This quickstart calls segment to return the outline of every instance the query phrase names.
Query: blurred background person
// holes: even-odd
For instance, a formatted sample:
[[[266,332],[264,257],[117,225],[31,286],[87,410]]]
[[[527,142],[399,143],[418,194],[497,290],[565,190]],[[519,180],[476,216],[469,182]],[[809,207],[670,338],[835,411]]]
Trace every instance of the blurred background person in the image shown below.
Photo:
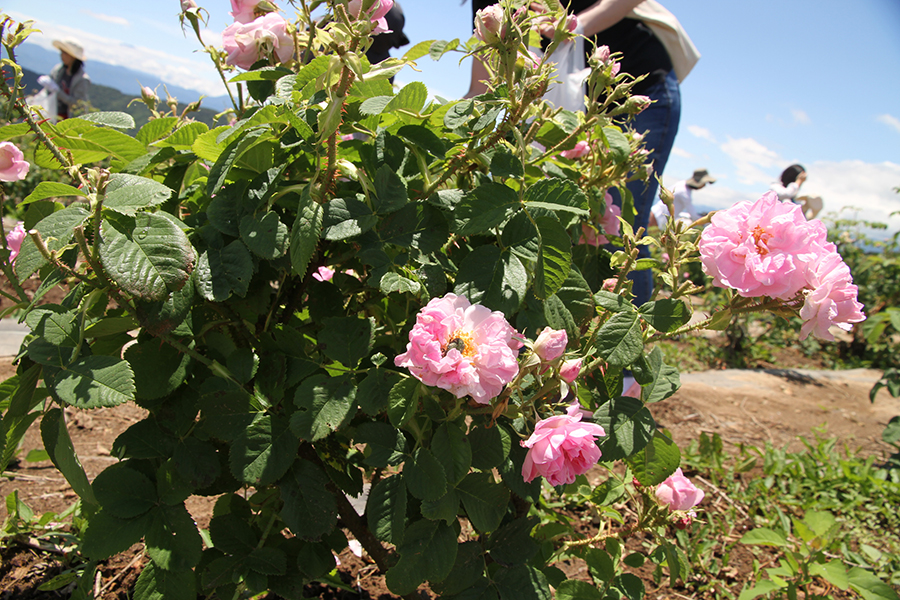
[[[390,50],[393,48],[399,48],[403,46],[408,45],[410,41],[403,30],[405,23],[405,18],[399,3],[395,1],[391,9],[385,16],[388,26],[389,32],[379,34],[373,37],[372,45],[366,52],[366,56],[370,64],[374,65],[383,61],[390,57]],[[393,76],[389,79],[393,83]]]
[[[800,188],[807,178],[807,173],[804,167],[799,164],[793,164],[786,168],[781,174],[778,180],[774,182],[770,185],[770,189],[778,194],[779,199],[783,201],[789,201],[799,203],[798,196]]]
[[[57,101],[57,113],[58,119],[65,119],[86,112],[89,101],[90,79],[85,71],[83,46],[75,40],[53,40],[53,46],[60,50],[61,63],[54,67],[48,75],[42,75],[37,82],[50,92],[55,92]]]
[[[689,224],[702,217],[693,204],[692,192],[703,188],[708,184],[713,184],[717,180],[710,176],[707,169],[696,169],[690,179],[677,182],[672,188],[673,200],[673,208],[675,212],[675,219],[684,221]],[[669,217],[668,207],[659,199],[651,206],[651,212],[649,226],[664,227]]]

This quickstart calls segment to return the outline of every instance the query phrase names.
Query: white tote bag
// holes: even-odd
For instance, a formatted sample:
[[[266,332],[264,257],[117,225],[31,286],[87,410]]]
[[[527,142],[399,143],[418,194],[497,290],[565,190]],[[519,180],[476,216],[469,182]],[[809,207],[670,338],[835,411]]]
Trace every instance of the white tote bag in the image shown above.
[[[42,90],[31,96],[25,98],[26,103],[30,106],[38,108],[39,111],[43,118],[49,119],[51,123],[55,123],[57,118],[57,93],[44,88]]]
[[[572,111],[584,111],[585,107],[584,96],[585,98],[584,83],[590,73],[590,69],[584,66],[585,57],[583,31],[580,24],[575,31],[576,37],[571,41],[561,43],[553,53],[547,58],[547,62],[554,67],[553,80],[543,98],[556,106]]]

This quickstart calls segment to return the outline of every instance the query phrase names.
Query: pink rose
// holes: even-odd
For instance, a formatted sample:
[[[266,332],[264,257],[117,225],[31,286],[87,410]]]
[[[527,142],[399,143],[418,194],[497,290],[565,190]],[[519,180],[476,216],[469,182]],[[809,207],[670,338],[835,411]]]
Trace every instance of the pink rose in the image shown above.
[[[536,355],[540,357],[543,362],[552,362],[564,354],[568,342],[566,330],[554,330],[546,326],[539,334],[534,344],[533,350]]]
[[[704,497],[704,492],[693,485],[688,478],[683,475],[681,468],[678,468],[673,475],[669,477],[658,486],[655,493],[657,498],[661,504],[668,506],[671,511],[687,511],[700,503]]]
[[[767,296],[788,301],[806,286],[807,265],[815,262],[825,254],[826,230],[820,221],[807,221],[799,205],[781,202],[774,192],[768,192],[755,202],[743,201],[728,209],[714,213],[710,225],[703,230],[698,245],[704,271],[713,278],[714,285],[737,290],[740,295],[746,297]]]
[[[231,0],[232,10],[231,15],[237,23],[246,24],[250,23],[256,19],[255,10],[260,1],[261,0]]]
[[[606,45],[602,45],[594,49],[594,56],[601,64],[605,65],[609,61],[611,54],[610,48]]]
[[[473,305],[464,297],[450,293],[441,298],[433,298],[419,313],[410,334],[406,352],[395,358],[395,366],[408,368],[412,375],[427,385],[448,390],[458,398],[468,395],[480,404],[489,404],[519,372],[517,359],[518,351],[523,345],[517,332],[508,323],[502,313],[491,310],[481,305]]]
[[[27,234],[24,228],[22,221],[19,221],[14,228],[7,234],[6,239],[7,248],[10,252],[8,262],[11,266],[13,264],[20,251],[22,243]]]
[[[293,54],[293,40],[287,29],[287,20],[273,12],[257,18],[246,24],[237,22],[226,28],[223,32],[223,42],[224,48],[228,55],[226,63],[248,71],[258,60],[274,53],[279,62],[285,62],[290,59]]]
[[[573,149],[563,151],[559,154],[568,159],[576,159],[588,155],[590,151],[590,145],[585,141],[578,141]]]
[[[614,204],[611,195],[607,192],[605,196],[605,211],[598,221],[598,224],[602,230],[602,234],[598,233],[596,228],[588,224],[582,224],[582,243],[594,246],[607,245],[609,241],[605,234],[616,236],[621,235],[621,225],[619,218],[621,215],[621,208]]]
[[[377,24],[371,34],[389,33],[386,16],[393,6],[393,0],[375,0],[374,4],[370,7],[367,17],[373,22]],[[350,14],[357,18],[361,17],[362,4],[362,0],[351,0],[347,7]]]
[[[11,182],[21,180],[27,176],[30,166],[28,162],[24,160],[24,156],[21,150],[15,145],[10,142],[0,142],[0,181]]]
[[[491,44],[497,43],[505,37],[507,30],[506,20],[502,7],[499,5],[495,4],[478,10],[475,17],[475,36],[484,43]]]
[[[336,271],[324,266],[320,266],[312,275],[313,278],[321,282],[330,281],[333,277]]]
[[[567,408],[567,415],[557,415],[538,422],[532,435],[525,441],[521,442],[521,446],[529,448],[522,469],[523,480],[529,482],[539,475],[545,477],[551,485],[569,484],[574,482],[577,475],[584,473],[599,460],[601,453],[594,439],[605,435],[603,428],[597,424],[581,422],[582,412],[576,404]]]
[[[800,340],[805,339],[811,333],[821,339],[833,341],[834,337],[828,330],[831,325],[835,325],[845,330],[851,330],[852,324],[863,321],[866,317],[862,310],[863,305],[857,301],[858,289],[852,282],[852,276],[849,268],[837,252],[833,244],[828,243],[826,249],[832,250],[808,269],[807,284],[812,290],[807,292],[803,306],[800,311],[801,318],[805,321],[801,328]]]
[[[564,361],[561,366],[559,373],[561,378],[566,382],[570,384],[573,383],[580,373],[582,365],[582,358],[577,359],[572,359]]]

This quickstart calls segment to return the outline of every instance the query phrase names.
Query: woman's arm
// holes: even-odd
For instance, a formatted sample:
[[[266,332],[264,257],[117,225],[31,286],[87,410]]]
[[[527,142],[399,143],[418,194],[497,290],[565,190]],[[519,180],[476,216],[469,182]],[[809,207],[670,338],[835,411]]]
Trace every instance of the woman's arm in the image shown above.
[[[579,23],[583,28],[585,36],[590,37],[616,24],[628,15],[642,0],[600,0],[578,14]]]

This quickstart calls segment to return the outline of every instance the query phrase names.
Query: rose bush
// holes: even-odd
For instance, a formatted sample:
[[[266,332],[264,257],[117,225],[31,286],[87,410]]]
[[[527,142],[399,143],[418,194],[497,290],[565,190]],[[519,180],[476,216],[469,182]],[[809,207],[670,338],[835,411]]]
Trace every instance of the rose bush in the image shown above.
[[[726,321],[735,312],[764,308],[798,312],[801,298],[765,299],[753,307],[737,294],[714,316],[690,325],[693,284],[682,277],[685,263],[696,259],[695,231],[671,222],[658,240],[633,229],[629,196],[616,215],[606,190],[651,174],[640,136],[627,122],[645,103],[629,99],[633,79],[617,72],[616,54],[595,52],[586,84],[591,103],[582,114],[555,109],[543,101],[551,69],[540,59],[522,60],[541,15],[508,7],[481,14],[481,34],[466,42],[422,41],[401,58],[370,66],[364,55],[384,2],[360,2],[363,19],[348,2],[329,1],[318,22],[309,23],[313,3],[299,0],[289,22],[266,3],[232,2],[237,22],[226,30],[224,49],[204,47],[229,85],[233,121],[211,129],[184,114],[158,113],[132,137],[133,121],[124,113],[96,113],[54,124],[40,122],[21,99],[15,52],[30,30],[4,16],[2,38],[15,76],[0,89],[20,121],[0,127],[0,139],[33,136],[33,164],[63,172],[66,182],[41,181],[20,203],[26,235],[16,256],[1,261],[14,311],[32,329],[17,358],[17,375],[3,384],[3,468],[31,423],[39,420],[46,452],[79,497],[87,528],[80,551],[86,559],[101,561],[142,540],[149,559],[135,587],[135,599],[242,598],[267,592],[299,599],[306,583],[328,579],[350,534],[378,566],[394,594],[411,597],[424,582],[444,597],[532,597],[641,594],[622,554],[627,536],[648,531],[665,551],[646,553],[678,578],[687,573],[663,531],[676,520],[648,492],[678,470],[681,452],[654,421],[650,407],[677,392],[680,377],[653,342]],[[88,410],[130,402],[145,408],[147,416],[120,434],[111,450],[117,461],[89,482],[69,439],[65,409]],[[413,61],[450,52],[478,54],[489,73],[488,92],[471,100],[432,99],[419,81],[394,89],[388,79]],[[816,323],[855,320],[847,274],[832,265],[805,263]],[[624,526],[590,539],[553,513],[547,498],[561,494]],[[773,225],[749,245],[722,232],[704,252],[741,247],[763,260],[761,248],[794,248],[774,238],[791,229]],[[653,267],[664,294],[639,307],[630,303],[628,272]],[[583,226],[606,214],[622,217],[602,224],[623,250],[579,243]],[[184,504],[192,494],[217,498],[208,530],[199,532]],[[600,593],[566,577],[553,563],[569,558],[584,558]],[[39,304],[20,285],[32,275],[42,280],[37,296],[60,284],[67,290],[60,304]],[[664,265],[638,258],[638,244],[662,245],[671,259]],[[188,3],[180,17],[199,35],[204,9]],[[592,149],[591,161],[560,157],[581,143]],[[631,370],[639,398],[622,395],[624,370]],[[757,280],[755,291],[774,291],[775,282]],[[770,227],[768,212],[747,227]]]

